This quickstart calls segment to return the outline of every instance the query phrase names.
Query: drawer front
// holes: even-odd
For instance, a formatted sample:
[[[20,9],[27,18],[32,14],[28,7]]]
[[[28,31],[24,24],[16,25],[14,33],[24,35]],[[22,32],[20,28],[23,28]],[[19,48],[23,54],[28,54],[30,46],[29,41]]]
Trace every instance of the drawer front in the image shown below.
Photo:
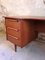
[[[12,36],[8,34],[8,40],[13,43],[21,47],[21,40],[17,37]]]
[[[12,20],[14,19],[10,20],[12,19],[6,19],[6,26],[17,29],[18,28],[20,28],[20,20],[18,23],[17,20]]]
[[[20,30],[11,28],[9,27],[7,27],[7,34],[11,35],[15,37],[21,38],[21,35]]]

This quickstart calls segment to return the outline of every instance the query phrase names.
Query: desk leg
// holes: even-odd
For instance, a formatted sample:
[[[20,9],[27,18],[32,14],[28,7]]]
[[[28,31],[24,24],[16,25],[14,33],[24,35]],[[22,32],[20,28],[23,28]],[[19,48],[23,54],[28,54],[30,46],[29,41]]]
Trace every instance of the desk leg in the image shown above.
[[[17,45],[15,45],[15,52],[17,52]]]

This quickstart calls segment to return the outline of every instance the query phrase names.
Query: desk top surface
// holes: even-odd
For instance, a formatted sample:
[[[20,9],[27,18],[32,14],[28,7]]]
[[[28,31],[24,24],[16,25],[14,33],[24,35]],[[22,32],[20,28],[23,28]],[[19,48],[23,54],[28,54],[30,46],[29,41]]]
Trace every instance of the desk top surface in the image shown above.
[[[45,16],[19,16],[11,17],[13,16],[8,16],[4,18],[11,19],[25,19],[29,20],[27,19],[32,20],[30,19],[35,20],[45,20]]]

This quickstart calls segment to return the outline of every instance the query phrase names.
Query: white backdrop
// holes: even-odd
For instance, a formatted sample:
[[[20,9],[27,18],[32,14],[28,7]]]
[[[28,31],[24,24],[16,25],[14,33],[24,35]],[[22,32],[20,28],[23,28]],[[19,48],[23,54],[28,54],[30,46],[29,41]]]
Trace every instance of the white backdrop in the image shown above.
[[[1,0],[3,6],[5,6],[8,12],[8,14],[7,12],[8,16],[45,16],[45,3],[44,5],[43,0]]]

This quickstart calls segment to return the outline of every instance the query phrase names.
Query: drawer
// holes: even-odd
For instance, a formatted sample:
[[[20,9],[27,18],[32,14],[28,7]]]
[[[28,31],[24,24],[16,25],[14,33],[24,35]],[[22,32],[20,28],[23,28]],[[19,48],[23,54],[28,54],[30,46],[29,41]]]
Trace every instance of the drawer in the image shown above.
[[[19,29],[15,29],[13,28],[7,27],[7,34],[11,35],[15,37],[21,38],[21,34]]]
[[[20,21],[15,20],[11,19],[6,19],[6,26],[13,28],[16,28],[14,29],[19,28],[20,28]]]
[[[13,43],[21,47],[21,40],[19,38],[12,36],[8,34],[8,40]]]

